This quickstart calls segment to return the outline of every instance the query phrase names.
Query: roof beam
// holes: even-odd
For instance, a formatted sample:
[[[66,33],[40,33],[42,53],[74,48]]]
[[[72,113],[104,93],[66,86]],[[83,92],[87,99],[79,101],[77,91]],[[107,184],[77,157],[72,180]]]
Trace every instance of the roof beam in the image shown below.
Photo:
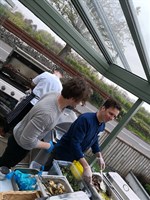
[[[111,64],[110,66],[106,63],[104,61],[85,40],[69,23],[68,24],[59,13],[45,1],[31,0],[33,1],[23,0],[19,0],[27,7],[55,32],[63,39],[69,44],[88,62],[99,72],[103,75],[110,80],[141,99],[149,104],[150,104],[150,84],[145,80],[126,70],[114,64]]]
[[[101,51],[103,55],[109,64],[113,63],[113,61],[112,57],[109,52],[109,49],[106,47],[105,42],[103,39],[103,37],[97,28],[96,25],[91,18],[91,16],[90,16],[86,6],[83,1],[77,0],[76,1],[72,0],[72,3],[75,7],[81,18],[85,24],[90,33],[93,37],[97,45]]]
[[[107,70],[105,74],[103,74],[104,76],[110,80],[123,88],[141,99],[149,104],[150,104],[150,85],[147,80],[143,79],[136,75],[122,68],[121,68],[114,64],[112,64],[109,69],[110,70]]]

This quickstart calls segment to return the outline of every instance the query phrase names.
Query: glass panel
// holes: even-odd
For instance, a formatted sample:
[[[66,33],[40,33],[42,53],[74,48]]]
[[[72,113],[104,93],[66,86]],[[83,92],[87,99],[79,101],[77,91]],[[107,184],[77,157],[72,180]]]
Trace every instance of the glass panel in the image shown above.
[[[85,1],[89,7],[89,9],[91,16],[94,20],[97,25],[97,27],[101,33],[106,44],[114,59],[114,63],[123,66],[121,63],[121,58],[118,58],[119,54],[117,53],[117,49],[115,50],[113,43],[111,40],[109,33],[105,30],[105,26],[102,22],[100,18],[96,17],[98,16],[96,8],[94,9],[96,10],[91,9],[92,5],[91,5],[92,3],[94,8],[94,2],[98,3],[102,6],[105,16],[107,19],[111,28],[111,29],[117,40],[121,49],[122,50],[127,61],[128,62],[132,72],[141,77],[144,78],[146,77],[136,49],[131,35],[123,13],[120,5],[118,0],[101,0],[87,1],[85,0]],[[126,69],[126,66],[123,67]]]
[[[113,59],[115,64],[116,64],[120,63],[123,68],[123,66],[121,62],[120,58],[118,58],[118,54],[117,49],[115,49],[112,40],[111,42],[110,34],[106,27],[108,25],[104,22],[106,18],[102,13],[103,8],[103,4],[101,8],[101,3],[99,1],[95,0],[94,1],[84,0],[84,2],[88,10],[88,12],[91,16],[91,19],[96,28],[99,32],[100,36],[101,35],[106,46]]]
[[[147,46],[147,50],[149,53],[150,49],[150,28],[149,30],[150,24],[150,20],[149,3],[150,3],[149,0],[139,1],[141,0],[132,0],[137,13],[137,17],[140,25],[142,34],[143,34],[143,38],[145,42],[146,48]],[[149,56],[150,59],[150,54],[148,54]]]
[[[16,25],[19,29],[21,28],[37,41],[40,43],[50,51],[58,55],[65,46],[67,44],[59,37],[48,27],[30,11],[18,1],[17,0],[12,2],[14,2],[14,7],[10,7],[7,3],[6,1],[0,1],[0,64],[4,62],[12,50],[12,48],[18,47],[31,56],[38,62],[43,64],[43,69],[48,69],[53,70],[52,69],[56,64],[47,57],[43,52],[39,52],[33,48],[32,43],[31,47],[28,41],[28,44],[21,40],[20,37],[7,30],[8,24],[11,24],[7,22],[6,18]],[[46,48],[42,48],[44,52]]]
[[[150,27],[149,29],[150,25],[150,18],[149,5],[150,1],[148,0],[140,1],[142,0],[132,0],[137,13],[137,17],[139,24],[141,28],[141,30],[145,44],[145,46],[146,46],[149,58],[150,60],[150,53],[149,55],[150,49]]]
[[[72,4],[70,0],[55,0],[57,1],[51,0],[46,0],[49,4],[53,6],[63,17],[66,21],[70,23],[81,35],[87,40],[96,51],[99,52],[102,57],[104,57],[103,56],[100,50],[95,42],[93,38],[86,27],[76,10]]]
[[[136,103],[135,102],[138,98],[134,95],[121,87],[114,83],[108,79],[104,77],[103,78],[104,83],[108,85],[109,86],[111,87],[109,88],[113,88],[111,94],[112,97],[116,99],[118,97],[116,97],[116,93],[118,94],[122,94],[121,95],[124,99],[125,100],[121,99],[124,101],[124,100],[127,101],[128,101],[132,104]],[[120,95],[117,95],[118,96]]]

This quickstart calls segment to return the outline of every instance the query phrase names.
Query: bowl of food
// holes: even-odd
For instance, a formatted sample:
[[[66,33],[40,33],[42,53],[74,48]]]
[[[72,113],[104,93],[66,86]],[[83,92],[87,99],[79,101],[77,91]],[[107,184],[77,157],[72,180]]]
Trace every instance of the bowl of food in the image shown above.
[[[63,194],[69,193],[73,192],[73,190],[65,176],[53,175],[41,175],[37,177],[39,179],[38,183],[38,185],[40,181],[40,185],[41,191],[44,197],[47,196],[53,196]]]

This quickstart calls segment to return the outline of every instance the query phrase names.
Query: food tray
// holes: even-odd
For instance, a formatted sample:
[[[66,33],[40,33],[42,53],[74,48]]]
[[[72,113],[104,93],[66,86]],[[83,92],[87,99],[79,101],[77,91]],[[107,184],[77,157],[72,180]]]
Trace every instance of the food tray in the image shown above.
[[[20,172],[25,173],[35,175],[39,173],[39,170],[31,168],[15,168],[14,171],[17,170],[22,171]]]
[[[35,169],[25,168],[15,168],[14,171],[17,170],[22,171],[20,172],[27,174],[36,175],[40,172],[39,171]],[[11,180],[14,191],[19,191],[19,188],[15,180],[14,176],[13,175]],[[39,190],[38,186],[37,189],[38,190]]]
[[[42,194],[44,197],[49,196],[54,196],[57,194],[53,194],[51,193],[50,195],[50,193],[46,188],[44,183],[47,183],[49,181],[54,181],[55,184],[59,184],[59,183],[63,185],[65,189],[65,190],[64,194],[73,192],[73,190],[65,176],[53,175],[42,175],[38,177],[37,176],[38,181],[38,185],[39,183],[40,185],[39,187],[42,193]],[[59,195],[58,193],[57,195]],[[47,187],[47,184],[46,185]]]
[[[106,199],[117,200],[121,198],[117,198],[115,194],[113,194],[114,189],[106,182],[104,174],[103,176],[103,181],[106,186],[106,192],[105,192],[101,190],[97,191],[97,190],[94,183],[91,185],[92,184],[88,184],[88,187],[91,192],[92,195],[91,200],[99,200]],[[93,173],[93,176],[98,180],[102,180],[100,173]],[[97,183],[96,185],[98,185]]]
[[[50,170],[49,173],[53,175],[59,175],[63,176],[63,174],[61,168],[62,167],[66,167],[70,168],[70,167],[72,163],[73,162],[69,162],[60,160],[54,160],[53,163],[53,165]]]
[[[66,177],[69,182],[71,186],[74,191],[79,191],[81,190],[85,192],[88,196],[89,197],[91,197],[91,193],[90,190],[89,190],[87,185],[83,179],[79,180],[76,180],[72,174],[71,175],[70,166],[74,163],[60,160],[54,160],[53,163],[53,165],[50,170],[49,173],[50,174],[65,176],[66,176]],[[65,169],[66,171],[62,170]]]

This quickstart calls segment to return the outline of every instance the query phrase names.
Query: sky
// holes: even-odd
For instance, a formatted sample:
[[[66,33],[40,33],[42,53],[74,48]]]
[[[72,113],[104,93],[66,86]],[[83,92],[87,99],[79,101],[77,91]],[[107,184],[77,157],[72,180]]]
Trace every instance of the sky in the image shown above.
[[[135,7],[139,6],[141,7],[140,12],[140,13],[138,16],[138,21],[140,25],[144,41],[147,48],[147,51],[150,52],[150,12],[149,10],[150,0],[132,0]],[[27,9],[17,0],[12,0],[15,4],[17,6],[16,9],[20,11],[26,18],[31,19],[33,20],[33,24],[36,24],[38,29],[42,29],[46,30],[51,33],[54,37],[56,41],[60,42],[60,43],[65,45],[65,42],[47,26],[32,13]],[[141,77],[144,73],[142,67],[140,67],[141,65],[141,63],[138,57],[137,53],[133,47],[130,48],[126,49],[126,54],[129,61],[131,62],[133,71],[136,74],[140,74]],[[135,102],[137,99],[137,97],[136,97],[130,93],[128,93],[130,98],[134,100]],[[150,111],[150,105],[146,103],[144,103],[143,106]],[[131,48],[132,48],[132,52],[135,52],[131,54]],[[4,1],[5,0],[0,0],[0,1]]]
[[[134,8],[139,7],[140,7],[140,12],[137,17],[140,27],[140,28],[147,51],[150,59],[150,53],[149,55],[150,49],[150,14],[149,10],[150,0],[132,0],[134,7]],[[132,72],[138,75],[143,78],[146,78],[142,65],[135,47],[132,45],[128,44],[127,48],[125,50],[125,54],[128,59],[129,64],[132,66]]]
[[[150,52],[150,8],[149,10],[150,6],[150,0],[133,0],[133,3],[135,7],[139,6],[141,7],[140,14],[138,16],[139,23],[140,25],[144,40],[145,40],[145,44],[147,48],[148,52]]]

